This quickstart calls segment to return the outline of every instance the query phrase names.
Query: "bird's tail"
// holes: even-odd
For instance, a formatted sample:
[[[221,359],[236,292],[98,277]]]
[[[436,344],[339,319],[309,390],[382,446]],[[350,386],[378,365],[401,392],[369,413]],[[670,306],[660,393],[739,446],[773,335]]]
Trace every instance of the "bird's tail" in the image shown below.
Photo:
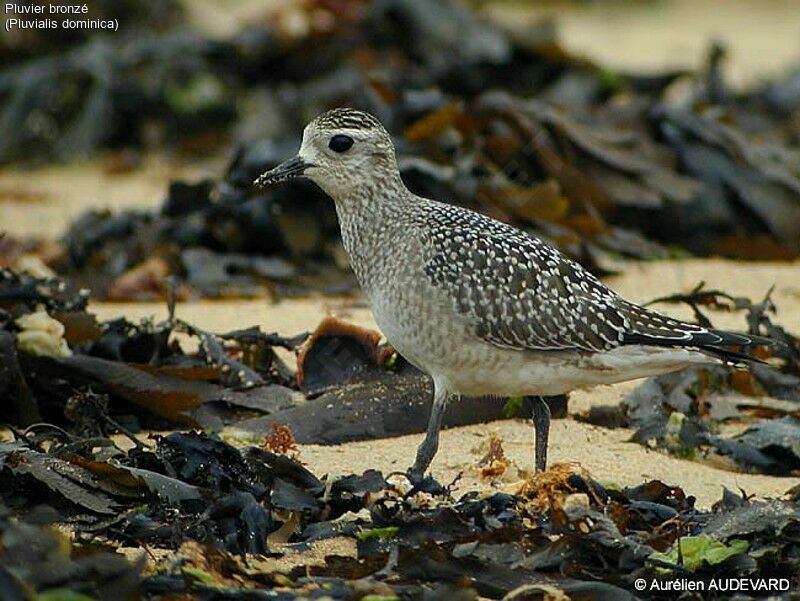
[[[630,324],[630,330],[624,337],[624,344],[638,344],[652,346],[676,346],[697,348],[723,360],[734,363],[745,361],[764,362],[746,351],[753,346],[773,346],[779,343],[772,339],[750,334],[713,329],[667,317],[650,310],[630,304],[626,308],[626,316]]]

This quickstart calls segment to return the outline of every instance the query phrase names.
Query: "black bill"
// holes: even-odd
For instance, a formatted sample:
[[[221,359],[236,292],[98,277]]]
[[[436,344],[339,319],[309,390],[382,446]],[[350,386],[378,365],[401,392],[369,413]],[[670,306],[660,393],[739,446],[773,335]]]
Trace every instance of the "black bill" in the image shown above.
[[[298,156],[285,161],[274,168],[260,175],[254,182],[255,186],[263,187],[271,185],[303,175],[304,171],[311,165]]]

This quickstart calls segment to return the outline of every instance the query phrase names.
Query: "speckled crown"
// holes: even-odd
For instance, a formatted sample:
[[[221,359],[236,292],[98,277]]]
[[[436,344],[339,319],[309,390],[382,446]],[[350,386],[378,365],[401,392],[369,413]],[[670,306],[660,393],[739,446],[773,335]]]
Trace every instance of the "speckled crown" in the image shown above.
[[[339,128],[346,129],[370,129],[377,128],[384,129],[379,120],[371,114],[351,108],[335,108],[324,113],[317,117],[314,121],[317,127],[335,129]]]

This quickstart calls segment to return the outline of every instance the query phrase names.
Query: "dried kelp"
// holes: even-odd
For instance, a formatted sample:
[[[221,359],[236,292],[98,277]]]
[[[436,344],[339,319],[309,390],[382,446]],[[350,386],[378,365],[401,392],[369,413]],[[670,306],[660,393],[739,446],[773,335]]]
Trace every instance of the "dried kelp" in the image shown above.
[[[637,579],[664,582],[679,576],[701,581],[746,573],[752,578],[784,577],[797,569],[794,548],[800,513],[795,501],[755,501],[726,492],[713,511],[700,510],[682,490],[655,480],[632,488],[608,489],[584,472],[560,464],[526,482],[517,493],[467,494],[456,500],[440,486],[438,495],[413,491],[405,477],[385,477],[377,471],[318,478],[294,459],[253,447],[238,449],[217,438],[193,432],[156,437],[153,449],[114,450],[113,458],[98,457],[89,445],[77,448],[45,434],[34,438],[25,436],[0,446],[0,495],[7,506],[0,513],[0,591],[61,589],[100,596],[112,577],[124,581],[123,590],[138,591],[146,599],[177,593],[217,598],[316,599],[408,598],[413,599],[530,599],[557,593],[592,598],[662,598],[657,589],[636,590]],[[153,566],[146,576],[141,573],[143,559],[130,563],[111,549],[131,545],[174,551],[174,560]],[[40,524],[68,523],[72,541]],[[114,518],[106,515],[110,502],[120,511]],[[41,541],[23,551],[22,540]],[[26,465],[48,465],[50,470],[22,467]]]
[[[220,411],[226,406],[248,411],[271,412],[292,406],[301,395],[286,387],[280,378],[286,371],[273,352],[257,353],[260,331],[228,334],[230,343],[201,329],[174,319],[158,324],[147,322],[134,324],[120,318],[100,325],[85,309],[86,294],[71,295],[61,280],[42,280],[2,270],[0,284],[0,307],[8,317],[0,326],[0,350],[5,358],[0,375],[0,389],[12,404],[1,409],[4,419],[18,425],[28,425],[44,418],[59,424],[77,422],[83,427],[111,428],[124,422],[134,430],[144,423],[156,424],[159,418],[175,423],[220,427],[222,423]],[[180,331],[198,340],[199,351],[185,353],[175,338]],[[235,357],[243,352],[236,337],[247,341],[248,357],[253,358],[253,366],[247,365]],[[290,344],[275,335],[275,343]],[[93,392],[106,394],[101,401]]]
[[[738,95],[727,89],[718,66],[725,52],[712,51],[705,74],[668,73],[645,76],[613,72],[567,54],[551,34],[527,39],[506,33],[450,1],[431,6],[414,0],[379,2],[307,2],[294,9],[306,35],[284,32],[282,19],[269,17],[224,41],[173,29],[145,38],[94,38],[64,52],[11,64],[0,73],[0,160],[79,156],[99,147],[138,146],[158,131],[162,143],[198,150],[231,137],[236,150],[225,175],[215,182],[174,183],[160,213],[90,213],[74,223],[65,236],[63,257],[48,256],[54,266],[100,296],[118,300],[164,298],[164,276],[178,276],[185,284],[181,295],[223,296],[284,295],[318,289],[341,292],[353,289],[353,278],[343,280],[344,264],[333,207],[319,190],[303,181],[264,191],[252,189],[253,178],[293,152],[307,119],[331,106],[350,105],[374,112],[395,136],[403,179],[414,192],[488,213],[544,237],[599,274],[620,270],[620,258],[668,257],[677,246],[694,253],[765,259],[791,259],[800,254],[800,179],[796,128],[798,105],[790,100],[797,74]]]
[[[316,444],[336,444],[349,441],[391,437],[425,430],[432,401],[432,388],[429,378],[396,353],[392,347],[380,342],[381,336],[378,332],[362,328],[327,317],[306,341],[298,354],[296,383],[312,402],[302,403],[239,422],[235,426],[246,432],[263,433],[277,423],[289,428],[296,442]],[[443,423],[446,427],[465,425],[510,417],[506,409],[505,398],[464,398],[445,415]],[[556,411],[556,417],[563,417],[565,413]]]

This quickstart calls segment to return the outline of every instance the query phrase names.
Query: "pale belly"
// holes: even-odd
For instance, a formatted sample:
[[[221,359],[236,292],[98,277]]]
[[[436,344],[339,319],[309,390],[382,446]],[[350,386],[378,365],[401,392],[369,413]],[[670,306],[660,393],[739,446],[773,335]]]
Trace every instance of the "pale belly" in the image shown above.
[[[717,362],[704,354],[688,349],[628,346],[601,353],[585,353],[570,351],[522,351],[501,348],[476,338],[468,324],[458,317],[445,322],[429,320],[430,307],[387,305],[377,299],[372,305],[376,321],[389,342],[412,364],[441,382],[453,394],[469,396],[495,395],[504,397],[525,395],[553,396],[574,390],[677,371],[690,365]],[[436,323],[427,329],[417,324]]]
[[[468,396],[490,395],[505,396],[552,396],[572,391],[673,372],[694,365],[718,363],[718,360],[696,351],[678,348],[671,349],[633,345],[599,353],[582,353],[567,351],[512,351],[504,349],[484,349],[485,343],[465,349],[457,368],[446,367],[439,372],[452,392]]]

